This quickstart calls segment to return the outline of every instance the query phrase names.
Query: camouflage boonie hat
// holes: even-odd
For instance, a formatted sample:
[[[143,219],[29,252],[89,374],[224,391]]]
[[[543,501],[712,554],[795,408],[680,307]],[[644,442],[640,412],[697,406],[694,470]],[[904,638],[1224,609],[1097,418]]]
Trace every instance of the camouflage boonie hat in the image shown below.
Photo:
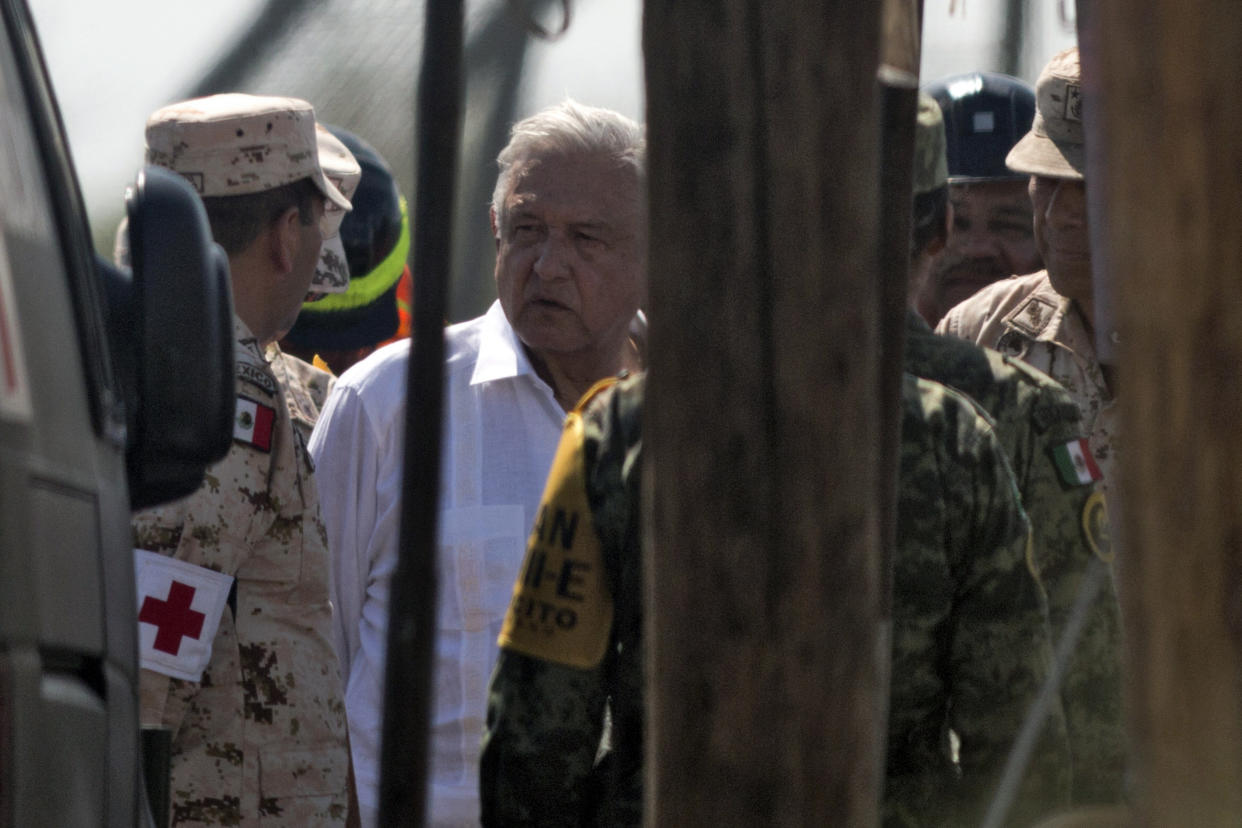
[[[931,192],[946,185],[948,176],[947,167],[945,130],[942,111],[934,98],[924,92],[919,92],[914,152],[913,191],[915,195]]]
[[[344,293],[349,286],[350,274],[344,248],[339,232],[342,221],[347,211],[332,201],[327,201],[321,227],[324,238],[315,272],[310,283],[311,292],[319,294]],[[350,150],[321,124],[316,124],[318,152],[320,164],[329,181],[336,186],[347,199],[352,199],[362,175],[361,167]]]
[[[1012,149],[1006,159],[1007,166],[1016,172],[1049,177],[1082,180],[1085,167],[1082,115],[1083,97],[1078,47],[1072,47],[1053,56],[1036,82],[1036,112],[1031,129]]]
[[[184,101],[159,109],[146,121],[146,162],[171,169],[186,178],[201,196],[232,196],[261,192],[310,177],[328,201],[347,211],[351,203],[325,175],[320,164],[314,110],[308,102],[295,98],[258,96],[236,93],[227,93]]]

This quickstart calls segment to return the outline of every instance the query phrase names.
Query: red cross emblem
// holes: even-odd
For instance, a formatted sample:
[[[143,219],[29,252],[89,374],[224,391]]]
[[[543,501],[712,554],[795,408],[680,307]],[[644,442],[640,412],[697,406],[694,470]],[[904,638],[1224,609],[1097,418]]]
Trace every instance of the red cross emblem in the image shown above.
[[[204,614],[190,608],[196,589],[183,583],[173,580],[166,601],[150,596],[145,598],[138,617],[138,621],[152,624],[158,627],[153,649],[175,655],[179,653],[182,637],[197,639],[201,633],[205,620]]]

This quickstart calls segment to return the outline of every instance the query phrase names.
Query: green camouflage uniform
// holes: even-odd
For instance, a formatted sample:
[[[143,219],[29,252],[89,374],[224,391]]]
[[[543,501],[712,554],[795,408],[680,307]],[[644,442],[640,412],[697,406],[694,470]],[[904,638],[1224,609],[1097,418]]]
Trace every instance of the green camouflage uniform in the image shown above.
[[[1019,504],[1012,473],[992,430],[967,400],[944,386],[906,376],[904,385],[896,551],[893,578],[893,654],[888,731],[888,755],[883,812],[885,825],[967,825],[980,823],[1014,739],[1050,668],[1051,650],[1044,597],[1028,558],[1029,527]],[[1069,759],[1061,710],[1057,704],[1034,753],[1007,824],[1023,825],[1068,803]],[[953,762],[945,741],[949,728],[961,739],[957,763]]]
[[[1078,407],[1068,393],[1044,374],[1000,354],[953,338],[936,335],[916,313],[909,311],[906,332],[905,369],[915,375],[946,384],[972,398],[993,418],[996,434],[1013,469],[1024,507],[1032,526],[1035,560],[1048,600],[1054,642],[1060,639],[1093,555],[1108,557],[1106,539],[1089,535],[1099,530],[1085,522],[1099,485],[1064,479],[1053,460],[1056,449],[1084,437]],[[1119,801],[1125,761],[1121,701],[1119,608],[1111,576],[1103,578],[1062,683],[1061,695],[1070,741],[1073,779],[1072,800],[1076,805]]]
[[[1046,677],[1050,654],[1044,599],[1026,559],[1027,526],[1006,461],[988,426],[966,401],[941,386],[907,377],[903,389],[904,424],[894,594],[894,636],[886,820],[890,824],[967,824],[977,822],[1028,707]],[[579,430],[569,422],[558,453],[580,466],[580,474],[555,463],[501,639],[501,655],[492,680],[481,767],[483,824],[638,825],[641,819],[643,698],[641,582],[637,504],[641,462],[640,418],[644,380],[640,377],[624,381],[586,407]],[[598,589],[582,578],[568,591],[603,608],[607,624],[603,647],[545,646],[539,636],[558,636],[551,623],[536,623],[582,605],[555,599],[552,585],[539,594],[529,585],[547,571],[586,576],[587,566],[569,561],[574,551],[586,562],[584,531],[596,540],[603,572]],[[1037,750],[1013,813],[1015,821],[1049,812],[1067,802],[1068,757],[1059,705]],[[941,745],[948,725],[962,738],[960,767]],[[611,750],[597,763],[609,708]],[[591,507],[585,516],[565,505],[574,497]],[[559,542],[567,554],[551,559],[549,548]],[[565,525],[577,527],[572,543],[565,543]],[[560,536],[547,526],[563,516]],[[548,584],[564,583],[565,578],[545,577]]]
[[[584,478],[550,477],[544,495],[540,523],[555,519],[545,509],[562,501],[565,488],[577,488],[583,479],[591,513],[578,518],[577,531],[595,536],[603,559],[605,596],[598,596],[611,606],[611,596],[618,596],[598,663],[585,668],[533,657],[514,650],[502,637],[502,650],[490,685],[487,724],[481,759],[481,798],[484,825],[637,825],[641,823],[643,729],[641,563],[639,554],[638,489],[641,476],[641,415],[645,381],[641,375],[624,380],[599,396],[583,411],[581,438],[568,426],[557,455],[580,447]],[[604,730],[606,704],[609,709],[611,750],[597,766],[596,760]],[[537,525],[519,583],[527,579],[543,533]],[[517,586],[509,617],[521,610]]]
[[[207,668],[198,682],[141,670],[141,722],[172,728],[171,817],[172,825],[313,826],[344,825],[347,814],[348,757],[342,687],[331,639],[327,546],[308,454],[300,432],[293,423],[283,390],[250,331],[235,317],[237,393],[273,414],[269,450],[236,440],[225,458],[208,469],[204,485],[189,498],[134,516],[135,545],[235,577],[234,592],[220,618]]]

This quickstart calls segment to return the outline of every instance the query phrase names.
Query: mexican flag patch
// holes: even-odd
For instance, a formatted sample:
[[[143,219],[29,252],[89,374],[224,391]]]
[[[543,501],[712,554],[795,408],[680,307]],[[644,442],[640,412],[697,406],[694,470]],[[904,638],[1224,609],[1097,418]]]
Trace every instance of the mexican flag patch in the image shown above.
[[[1084,437],[1055,447],[1052,451],[1053,459],[1063,481],[1072,486],[1088,484],[1101,479],[1102,474],[1092,455],[1088,442]]]
[[[276,418],[274,409],[244,396],[238,396],[236,405],[233,438],[265,452],[271,452],[272,438]]]

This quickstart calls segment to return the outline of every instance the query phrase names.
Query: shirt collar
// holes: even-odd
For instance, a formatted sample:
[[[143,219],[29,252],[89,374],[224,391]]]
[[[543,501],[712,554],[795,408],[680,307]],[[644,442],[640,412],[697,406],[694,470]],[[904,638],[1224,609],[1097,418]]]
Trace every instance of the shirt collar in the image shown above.
[[[1094,344],[1087,332],[1080,310],[1076,311],[1071,299],[1058,294],[1052,286],[1045,270],[1035,289],[1015,309],[1005,316],[1004,323],[1007,329],[1019,331],[1025,338],[1036,342],[1049,343],[1067,350],[1077,358],[1089,364],[1096,362]]]
[[[498,299],[491,306],[483,317],[480,333],[478,358],[470,381],[471,385],[535,374],[526,352],[504,313]]]
[[[1042,271],[1034,289],[1011,311],[1004,316],[1003,323],[1006,328],[1017,330],[1029,339],[1041,342],[1060,342],[1063,338],[1062,331],[1069,316],[1069,308],[1071,300],[1058,294],[1052,286],[1046,271]]]

